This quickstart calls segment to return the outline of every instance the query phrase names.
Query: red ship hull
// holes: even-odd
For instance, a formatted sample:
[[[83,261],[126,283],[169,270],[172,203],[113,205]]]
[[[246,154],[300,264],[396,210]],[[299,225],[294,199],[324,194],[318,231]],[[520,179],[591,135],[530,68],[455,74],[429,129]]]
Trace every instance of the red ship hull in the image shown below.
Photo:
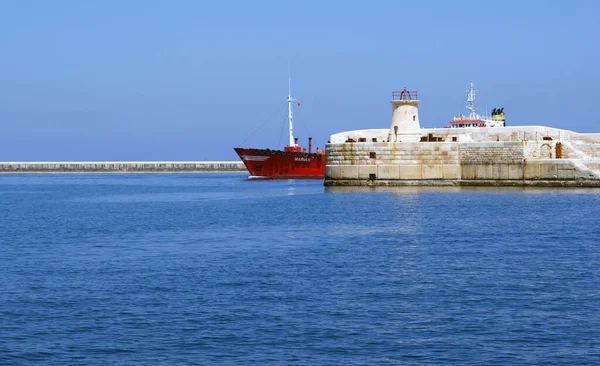
[[[279,179],[323,179],[325,167],[325,155],[322,154],[279,150],[244,148],[233,148],[245,165],[252,177],[257,177]]]

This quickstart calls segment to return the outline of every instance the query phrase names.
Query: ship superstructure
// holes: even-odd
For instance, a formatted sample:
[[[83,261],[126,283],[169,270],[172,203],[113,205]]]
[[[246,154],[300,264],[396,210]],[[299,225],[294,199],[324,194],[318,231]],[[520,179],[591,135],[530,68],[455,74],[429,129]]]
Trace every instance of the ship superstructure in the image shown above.
[[[478,127],[505,127],[505,121],[504,108],[494,108],[490,116],[485,116],[479,115],[476,111],[474,103],[476,95],[476,90],[473,83],[471,82],[467,91],[467,105],[466,107],[469,112],[467,116],[461,114],[457,117],[453,118],[446,127],[451,128]]]

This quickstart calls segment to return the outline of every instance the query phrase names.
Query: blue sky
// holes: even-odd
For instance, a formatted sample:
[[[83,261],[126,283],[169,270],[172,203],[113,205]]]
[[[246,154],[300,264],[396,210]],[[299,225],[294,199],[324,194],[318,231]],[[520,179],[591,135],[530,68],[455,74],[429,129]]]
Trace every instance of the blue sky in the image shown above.
[[[420,115],[422,127],[442,127],[454,115],[465,111],[464,91],[471,80],[479,91],[477,108],[504,107],[509,125],[545,125],[583,132],[600,132],[600,118],[596,108],[600,94],[599,1],[308,1],[137,1],[22,0],[0,2],[0,122],[4,136],[0,145],[0,161],[197,160],[237,160],[233,146],[281,148],[286,142],[285,121],[288,68],[291,64],[292,90],[301,105],[296,111],[295,134],[304,146],[309,135],[322,148],[330,135],[344,130],[389,127],[391,112],[389,101],[392,90],[417,89],[421,100]],[[272,115],[276,114],[257,133],[251,134]]]

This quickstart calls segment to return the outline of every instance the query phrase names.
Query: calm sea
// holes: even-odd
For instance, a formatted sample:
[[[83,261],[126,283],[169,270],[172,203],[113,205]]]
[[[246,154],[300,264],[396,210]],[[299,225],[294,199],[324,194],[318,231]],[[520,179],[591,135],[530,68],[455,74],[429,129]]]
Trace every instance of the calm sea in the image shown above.
[[[421,365],[583,365],[600,364],[600,190],[554,189],[397,188],[393,189],[325,188],[320,181],[250,181],[242,174],[174,175],[48,175],[0,176],[0,364],[108,364],[131,365],[179,364],[284,365]]]

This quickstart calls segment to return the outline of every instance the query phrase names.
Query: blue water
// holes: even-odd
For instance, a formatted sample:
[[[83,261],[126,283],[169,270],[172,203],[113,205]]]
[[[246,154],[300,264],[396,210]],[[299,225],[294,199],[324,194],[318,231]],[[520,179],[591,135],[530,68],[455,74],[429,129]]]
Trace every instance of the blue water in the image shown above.
[[[381,189],[325,188],[320,181],[247,181],[244,174],[216,175],[52,175],[0,176],[0,364],[87,364],[152,365],[156,364],[315,365],[463,364],[468,365],[600,365],[600,190],[413,188]]]

